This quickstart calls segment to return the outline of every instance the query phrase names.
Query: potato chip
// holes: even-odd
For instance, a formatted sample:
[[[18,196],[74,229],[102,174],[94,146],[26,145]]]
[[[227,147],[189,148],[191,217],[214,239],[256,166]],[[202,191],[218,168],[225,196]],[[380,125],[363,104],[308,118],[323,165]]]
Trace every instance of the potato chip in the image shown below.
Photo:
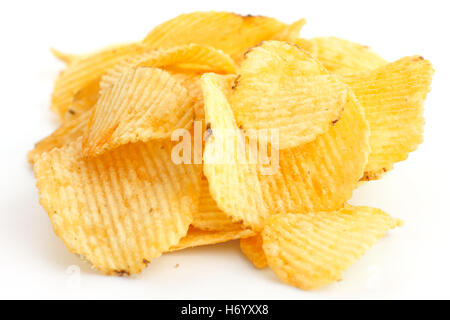
[[[383,173],[391,169],[394,163],[405,160],[410,152],[414,151],[423,140],[423,127],[424,123],[423,112],[425,98],[429,91],[434,70],[430,62],[418,56],[404,58],[381,67],[375,70],[344,77],[344,81],[350,85],[363,107],[371,129],[370,143],[371,151],[365,170],[364,180],[378,179]]]
[[[208,45],[221,50],[231,55],[233,59],[239,60],[241,55],[249,48],[264,40],[270,39],[275,35],[286,29],[287,25],[275,19],[261,16],[242,16],[237,14],[226,12],[192,12],[194,13],[183,14],[163,23],[152,30],[144,39],[143,43],[151,47],[165,49],[184,44],[193,44]]]
[[[269,266],[283,282],[297,287],[304,290],[318,289],[335,281],[341,280],[342,272],[356,262],[375,242],[386,234],[388,230],[401,225],[401,221],[392,218],[381,210],[367,207],[353,207],[349,206],[338,211],[332,212],[322,212],[303,214],[282,214],[273,216],[269,218],[262,234],[263,240],[263,249],[266,255]]]
[[[68,144],[75,141],[85,133],[89,119],[91,115],[91,112],[87,112],[78,117],[65,122],[56,130],[49,136],[43,139],[35,144],[35,148],[28,153],[28,161],[31,163],[35,163],[42,153],[50,151],[55,148],[59,148]]]
[[[150,50],[139,55],[134,56],[124,60],[109,70],[102,78],[100,86],[104,90],[113,85],[124,71],[130,68],[145,67],[152,67],[165,68],[180,65],[189,65],[193,68],[203,72],[232,73],[236,73],[236,65],[229,55],[218,49],[208,46],[193,44],[188,44],[175,47],[164,50]]]
[[[336,76],[328,73],[320,64],[304,51],[293,45],[277,41],[266,41],[258,46],[253,48],[247,53],[233,87],[231,98],[231,104],[238,126],[244,130],[279,129],[279,149],[284,149],[304,144],[314,140],[318,135],[327,131],[331,125],[337,122],[341,116],[346,102],[347,92],[347,86]]]
[[[211,133],[206,143],[205,152],[204,173],[208,179],[212,196],[220,208],[236,222],[240,221],[257,232],[262,230],[265,220],[269,215],[277,213],[294,212],[326,211],[339,209],[345,201],[349,200],[363,173],[369,152],[369,128],[362,109],[352,92],[348,92],[347,103],[341,119],[326,133],[320,135],[313,141],[302,146],[279,151],[279,164],[273,168],[274,172],[262,172],[261,167],[247,162],[242,163],[232,157],[225,163],[215,162],[215,154],[224,157],[233,152],[233,146],[228,139],[221,137],[220,132],[226,129],[240,133],[226,95],[230,95],[229,80],[216,75],[206,74],[202,76],[202,86],[205,99],[206,120],[210,125]]]
[[[68,54],[60,51],[54,48],[51,48],[50,50],[54,57],[63,62],[67,64],[69,64],[75,61],[80,56],[73,54]]]
[[[177,251],[189,248],[201,246],[217,244],[229,241],[253,236],[255,233],[248,229],[239,229],[224,231],[206,231],[197,229],[191,227],[185,237],[181,239],[179,243],[171,248],[169,251]]]
[[[262,246],[263,244],[262,237],[259,233],[258,235],[252,237],[246,238],[240,240],[240,246],[241,250],[244,254],[253,264],[257,269],[262,269],[267,267],[267,260],[264,252]]]
[[[192,226],[199,230],[210,231],[227,231],[239,229],[243,229],[242,225],[235,223],[222,211],[218,208],[216,202],[211,196],[209,190],[209,186],[206,178],[203,178],[202,181],[200,197],[199,208],[197,212],[193,213],[193,219]]]
[[[79,116],[92,108],[97,102],[100,95],[100,89],[98,81],[93,81],[75,94],[72,103],[67,111],[63,121],[68,121],[74,118]]]
[[[234,152],[235,148],[232,139],[225,135],[225,130],[237,136],[241,133],[236,124],[228,99],[230,94],[233,77],[225,77],[210,73],[202,76],[201,83],[204,96],[206,120],[210,126],[204,153],[204,174],[208,178],[210,191],[213,198],[217,203],[219,208],[232,218],[234,222],[244,222],[245,226],[262,228],[262,224],[269,211],[264,202],[262,190],[258,179],[257,166],[245,162],[239,163],[238,155]],[[228,161],[218,162],[227,155],[227,151],[230,153]]]
[[[107,70],[126,57],[143,52],[146,48],[142,44],[132,43],[108,48],[92,54],[83,55],[82,57],[73,61],[73,63],[69,64],[65,70],[61,72],[56,81],[52,96],[51,109],[55,112],[63,119],[72,102],[75,94],[95,81],[99,82],[101,77]]]
[[[104,274],[115,275],[134,274],[140,272],[150,261],[177,244],[181,238],[185,236],[192,221],[192,213],[198,210],[198,196],[200,189],[200,167],[192,165],[175,165],[171,160],[172,142],[157,142],[129,144],[95,158],[80,158],[82,142],[78,140],[62,148],[54,149],[48,153],[44,153],[35,164],[34,170],[40,195],[40,202],[48,214],[55,232],[63,241],[71,252],[84,256],[93,266]]]
[[[271,37],[270,40],[274,40],[290,42],[294,42],[298,39],[300,32],[302,28],[306,23],[306,19],[300,19],[289,25],[284,28],[283,30]],[[265,39],[265,40],[269,40],[270,39]]]
[[[167,72],[161,69],[142,67],[125,71],[113,87],[102,95],[95,107],[83,142],[85,155],[90,156],[99,155],[106,151],[127,143],[141,141],[145,142],[152,139],[170,138],[173,130],[181,128],[188,128],[192,125],[194,117],[194,102],[182,85]]]
[[[371,50],[369,47],[334,37],[320,37],[311,39],[317,45],[317,58],[330,72],[340,74],[351,74],[374,69],[384,65],[388,62],[387,61]]]

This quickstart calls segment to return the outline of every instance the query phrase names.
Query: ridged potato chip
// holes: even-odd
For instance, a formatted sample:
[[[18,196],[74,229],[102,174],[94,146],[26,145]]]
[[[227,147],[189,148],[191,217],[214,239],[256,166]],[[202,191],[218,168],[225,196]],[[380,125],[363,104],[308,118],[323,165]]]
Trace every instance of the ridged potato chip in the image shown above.
[[[189,248],[208,245],[211,245],[239,239],[253,236],[255,233],[248,229],[244,229],[240,228],[234,230],[222,231],[206,231],[197,229],[191,227],[188,232],[186,236],[181,239],[178,244],[172,247],[169,251],[177,251]]]
[[[286,29],[287,25],[275,19],[261,16],[243,16],[228,12],[214,12],[195,12],[181,15],[165,22],[154,28],[146,37],[142,42],[146,45],[155,48],[168,48],[180,45],[193,43],[203,45],[208,45],[221,50],[231,55],[233,59],[239,60],[241,55],[249,48],[264,40],[270,39],[275,35]]]
[[[239,70],[239,74],[234,83],[231,98],[231,104],[238,126],[244,130],[279,129],[279,148],[284,149],[301,145],[312,141],[319,135],[327,131],[331,125],[337,122],[341,116],[346,102],[347,92],[347,86],[335,75],[330,74],[323,68],[321,64],[304,51],[294,45],[278,41],[266,41],[247,52]]]
[[[200,189],[201,170],[199,166],[189,165],[175,165],[171,160],[172,142],[157,142],[129,144],[111,151],[99,157],[88,159],[80,158],[82,142],[78,141],[41,155],[35,164],[34,169],[40,196],[40,202],[48,214],[55,232],[63,241],[71,252],[84,256],[93,266],[104,274],[113,275],[135,274],[141,271],[149,262],[174,246],[185,236],[192,221],[192,213],[198,210],[198,196]]]
[[[56,130],[52,134],[47,137],[36,143],[34,149],[28,153],[28,161],[32,163],[36,162],[40,155],[45,152],[51,151],[52,149],[61,147],[75,141],[85,133],[91,114],[91,112],[86,112],[80,116],[65,122]]]
[[[199,230],[210,231],[227,231],[239,229],[243,228],[241,224],[234,223],[229,216],[219,209],[215,201],[211,196],[209,190],[209,186],[206,177],[202,179],[199,207],[199,210],[193,214],[193,219],[192,226]]]
[[[210,73],[202,75],[201,82],[204,97],[206,120],[208,124],[209,135],[205,145],[203,171],[208,180],[211,194],[220,209],[232,218],[234,222],[243,222],[245,226],[261,228],[265,217],[269,215],[269,211],[264,202],[262,190],[258,178],[258,170],[257,166],[246,162],[240,163],[235,148],[233,137],[226,136],[225,132],[239,136],[240,132],[235,121],[228,99],[230,94],[233,77],[225,77]],[[230,158],[222,163],[218,162],[227,156]]]
[[[190,65],[192,70],[198,69],[203,72],[232,73],[236,73],[236,65],[229,55],[222,51],[209,46],[194,44],[188,44],[166,49],[151,50],[124,60],[109,70],[102,78],[100,85],[101,89],[104,90],[112,86],[124,71],[130,68],[145,67],[152,67],[165,68],[183,65]]]
[[[364,207],[347,207],[334,212],[323,212],[303,214],[282,214],[273,216],[269,218],[262,234],[263,240],[263,249],[266,255],[269,266],[283,282],[297,287],[304,290],[314,290],[341,279],[343,271],[353,264],[378,240],[386,234],[389,230],[401,225],[401,221],[394,219],[379,209]]]
[[[136,43],[131,43],[107,48],[95,53],[84,55],[78,59],[69,64],[66,69],[61,72],[56,81],[52,95],[51,105],[51,109],[55,112],[63,119],[72,102],[75,94],[95,81],[99,82],[103,74],[121,60],[127,57],[141,53],[146,49],[142,44]]]
[[[251,261],[256,268],[261,269],[266,268],[268,264],[267,265],[267,260],[262,246],[263,244],[262,236],[259,234],[253,237],[245,238],[240,240],[240,246],[241,250],[246,257]]]
[[[339,209],[345,201],[349,200],[363,174],[369,152],[369,128],[362,109],[351,90],[348,93],[347,102],[341,119],[325,133],[319,136],[313,141],[302,146],[279,151],[279,166],[272,174],[262,173],[260,165],[254,165],[248,162],[241,162],[232,156],[226,164],[214,161],[218,154],[220,159],[226,157],[234,150],[233,140],[218,134],[225,129],[234,132],[237,137],[242,133],[238,128],[227,97],[231,94],[230,79],[211,74],[206,74],[201,77],[205,103],[206,120],[210,125],[211,134],[206,143],[205,149],[204,174],[208,179],[212,196],[220,208],[236,222],[242,221],[244,225],[258,232],[262,230],[265,220],[269,215],[277,213],[294,212],[326,211]]]
[[[152,139],[170,138],[173,130],[181,128],[188,128],[192,125],[194,118],[194,101],[188,94],[186,88],[182,85],[167,72],[161,69],[142,67],[125,71],[110,90],[105,91],[95,106],[83,143],[85,156],[94,156],[124,144],[140,141],[145,142]]]
[[[391,169],[394,163],[405,160],[410,152],[414,151],[423,140],[423,129],[424,121],[423,114],[425,97],[430,90],[432,78],[434,71],[430,62],[418,56],[404,58],[371,71],[343,77],[344,81],[351,87],[364,108],[366,117],[369,122],[371,131],[370,141],[371,151],[363,179],[368,180],[377,179],[385,172]]]
[[[317,58],[330,72],[340,74],[351,74],[374,69],[384,65],[388,62],[369,48],[369,47],[334,37],[319,37],[311,39],[316,45],[317,49]]]

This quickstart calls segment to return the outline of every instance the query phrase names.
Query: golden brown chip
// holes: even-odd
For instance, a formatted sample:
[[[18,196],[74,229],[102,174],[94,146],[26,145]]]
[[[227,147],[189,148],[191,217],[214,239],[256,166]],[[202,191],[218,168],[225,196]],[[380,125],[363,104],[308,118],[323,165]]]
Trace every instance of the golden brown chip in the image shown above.
[[[224,231],[206,231],[197,229],[191,227],[188,232],[186,236],[180,240],[178,244],[172,247],[169,251],[178,251],[183,249],[201,246],[210,245],[216,244],[248,237],[255,235],[255,233],[248,229],[239,229]]]
[[[165,49],[185,44],[193,44],[207,45],[222,50],[238,60],[242,54],[246,50],[264,40],[270,39],[275,35],[286,29],[287,25],[272,18],[257,16],[242,16],[237,14],[226,12],[214,12],[196,12],[180,15],[170,20],[163,23],[152,30],[144,39],[143,43],[151,47]]]
[[[227,129],[237,136],[242,134],[238,128],[227,97],[231,91],[229,79],[211,74],[202,75],[202,85],[205,101],[206,120],[210,125],[211,134],[206,143],[205,152],[204,174],[208,179],[212,196],[220,208],[235,221],[242,221],[244,225],[257,231],[261,231],[268,216],[275,213],[337,210],[350,198],[362,175],[369,153],[369,128],[362,109],[350,90],[342,117],[327,133],[320,135],[313,141],[302,146],[279,151],[279,163],[275,162],[276,156],[272,157],[270,170],[263,172],[260,166],[238,160],[234,151],[233,139],[227,139],[227,135],[223,136],[221,132]],[[226,164],[214,161],[217,156],[221,158],[228,157]]]
[[[278,41],[266,41],[248,52],[241,65],[239,75],[234,84],[231,99],[231,104],[238,126],[245,130],[275,129],[279,131],[279,148],[284,149],[304,144],[314,140],[319,135],[325,132],[341,117],[347,97],[347,86],[335,75],[329,74],[318,61],[314,60],[309,54],[294,45]]]
[[[317,45],[317,59],[331,72],[339,74],[350,74],[374,69],[384,65],[388,62],[374,52],[369,47],[334,37],[323,37],[310,39]]]
[[[146,50],[144,45],[136,43],[132,43],[108,48],[92,54],[84,55],[70,63],[65,70],[61,72],[55,84],[52,96],[51,109],[55,112],[63,119],[72,102],[75,95],[81,90],[94,82],[99,82],[101,77],[107,70],[126,57],[138,54]]]
[[[193,214],[193,219],[192,226],[199,230],[210,231],[228,231],[240,229],[244,229],[243,228],[242,224],[235,223],[222,211],[218,208],[216,202],[211,196],[209,190],[209,186],[205,177],[202,181],[200,197],[199,210]]]
[[[28,153],[28,161],[33,164],[39,157],[42,153],[50,151],[55,148],[61,147],[75,141],[85,133],[91,114],[91,112],[86,112],[80,116],[65,122],[56,130],[49,136],[43,139],[35,144],[35,148]]]
[[[157,142],[129,144],[95,158],[87,159],[80,158],[81,150],[81,141],[79,140],[62,148],[54,149],[50,152],[42,154],[34,166],[34,170],[40,195],[40,202],[48,214],[55,232],[63,241],[71,252],[84,256],[93,266],[104,274],[119,275],[138,273],[152,260],[178,243],[181,238],[185,236],[192,221],[192,213],[198,210],[198,196],[200,189],[200,167],[192,165],[175,165],[171,160],[171,151],[173,144],[169,142]]]
[[[370,141],[371,151],[368,162],[365,169],[364,180],[378,179],[383,173],[391,169],[394,163],[405,160],[410,152],[414,151],[423,140],[423,127],[424,123],[423,112],[424,102],[430,87],[434,70],[430,62],[418,56],[404,58],[381,67],[375,70],[344,77],[344,81],[350,85],[364,109],[366,117],[369,122],[371,131]]]
[[[262,246],[263,244],[262,237],[259,233],[258,235],[240,240],[240,246],[241,250],[244,254],[253,264],[256,268],[261,269],[267,267],[267,260],[264,252]]]
[[[90,156],[99,155],[106,151],[127,143],[141,141],[145,142],[152,139],[170,138],[173,130],[181,128],[188,128],[192,125],[194,117],[194,101],[188,94],[186,88],[182,85],[167,72],[160,68],[141,68],[126,70],[110,89],[103,93],[95,107],[83,142],[85,155]]]
[[[305,290],[318,289],[326,285],[341,279],[343,271],[356,262],[375,242],[386,234],[388,230],[401,225],[401,221],[392,218],[381,210],[367,207],[354,207],[348,206],[338,211],[301,214],[282,214],[273,216],[269,218],[262,234],[263,240],[263,247],[269,266],[283,282]]]
[[[103,77],[100,85],[102,90],[104,90],[113,85],[124,71],[131,68],[144,67],[156,67],[165,69],[169,67],[180,66],[190,66],[191,71],[211,72],[222,73],[235,73],[236,69],[236,65],[229,55],[222,51],[209,46],[193,44],[188,44],[166,49],[148,50],[143,53],[124,60],[109,70]]]

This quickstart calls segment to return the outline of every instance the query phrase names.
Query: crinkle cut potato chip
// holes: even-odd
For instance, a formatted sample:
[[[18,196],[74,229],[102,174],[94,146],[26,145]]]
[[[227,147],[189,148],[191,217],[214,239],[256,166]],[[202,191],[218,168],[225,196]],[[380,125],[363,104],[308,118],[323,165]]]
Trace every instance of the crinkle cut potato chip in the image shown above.
[[[236,72],[236,65],[229,55],[222,51],[209,46],[193,44],[188,44],[166,49],[148,50],[143,53],[124,60],[108,70],[102,78],[100,85],[101,89],[104,90],[112,86],[124,71],[130,68],[145,67],[152,67],[165,68],[183,65],[190,65],[192,69],[204,72],[213,72],[227,74]],[[182,70],[184,73],[188,70]]]
[[[91,111],[86,112],[80,115],[80,116],[64,122],[61,126],[50,135],[42,140],[35,144],[35,148],[28,153],[28,161],[31,163],[35,163],[42,153],[50,151],[55,148],[62,147],[76,140],[84,134],[87,128],[88,123],[91,116]]]
[[[271,174],[262,174],[260,166],[239,162],[235,159],[226,164],[214,162],[214,155],[226,155],[230,149],[230,141],[215,134],[225,129],[233,130],[240,134],[227,97],[231,91],[229,80],[217,75],[206,74],[201,77],[205,103],[206,121],[210,124],[211,134],[205,145],[204,174],[208,179],[212,196],[220,208],[236,222],[241,220],[244,225],[258,232],[262,230],[266,218],[271,214],[287,212],[303,212],[336,210],[342,207],[343,203],[350,199],[354,190],[363,174],[369,152],[369,128],[362,109],[352,92],[348,92],[347,102],[341,119],[325,133],[319,136],[313,141],[302,146],[279,151],[279,167]]]
[[[217,244],[225,242],[244,238],[254,236],[255,234],[254,232],[248,229],[243,229],[241,228],[233,230],[219,231],[207,231],[201,230],[191,227],[185,237],[181,239],[179,243],[171,248],[169,251],[178,251],[184,249],[201,246]]]
[[[342,272],[353,264],[378,240],[386,234],[389,230],[401,225],[401,221],[393,218],[381,210],[367,207],[353,207],[349,206],[338,211],[332,212],[322,212],[303,214],[282,214],[273,216],[269,218],[262,234],[263,240],[263,249],[266,255],[269,266],[283,282],[297,287],[304,290],[315,290],[342,279]]]
[[[56,81],[52,95],[51,108],[56,113],[63,119],[72,102],[75,94],[95,81],[99,82],[102,76],[107,70],[126,57],[141,53],[146,49],[142,44],[136,43],[131,43],[107,48],[95,53],[84,55],[70,63],[65,70],[61,72]]]
[[[79,140],[66,146],[41,155],[34,167],[41,204],[47,212],[55,232],[63,241],[71,252],[84,256],[97,269],[107,275],[119,275],[139,273],[150,261],[177,244],[185,236],[192,221],[192,213],[198,210],[198,196],[200,189],[201,167],[193,165],[175,165],[171,160],[172,142],[158,142],[129,144],[113,150],[99,157],[88,159],[80,158],[81,144]]]
[[[330,72],[338,74],[351,74],[371,70],[384,65],[388,62],[369,48],[369,47],[334,37],[319,37],[311,39],[316,45],[317,49],[317,58]]]
[[[263,243],[261,234],[257,234],[257,235],[252,237],[246,238],[240,240],[240,246],[241,250],[246,257],[251,261],[256,268],[262,269],[267,267],[267,260],[264,252],[262,246]]]
[[[182,85],[167,72],[161,69],[142,67],[125,71],[112,88],[103,93],[95,107],[83,142],[85,156],[94,156],[124,144],[155,139],[169,138],[174,130],[182,128],[190,128],[194,119],[194,101],[187,92],[186,88]]]
[[[253,46],[264,40],[269,39],[286,29],[287,25],[275,19],[261,16],[243,16],[228,12],[214,12],[195,12],[181,15],[163,23],[152,30],[143,41],[144,44],[154,48],[168,48],[180,45],[193,43],[203,45],[208,45],[224,51],[232,56],[233,59],[239,60],[241,56],[248,48]]]
[[[236,124],[228,99],[230,94],[233,77],[226,77],[209,73],[202,75],[201,84],[204,96],[206,120],[209,126],[210,133],[205,145],[203,171],[208,180],[210,192],[218,207],[233,219],[233,222],[243,222],[245,226],[256,228],[262,228],[263,221],[269,215],[269,211],[264,202],[262,190],[258,179],[257,166],[245,162],[239,163],[238,155],[234,152],[235,148],[233,137],[229,138],[225,132],[239,136],[240,132]]]
[[[193,214],[193,219],[192,226],[199,230],[210,231],[229,231],[234,230],[243,229],[243,224],[233,223],[232,219],[217,207],[215,200],[211,197],[207,180],[203,177],[201,185],[201,189],[199,205],[199,210]]]
[[[363,179],[368,180],[377,179],[385,172],[391,169],[394,163],[405,160],[410,152],[414,151],[423,140],[423,131],[424,121],[423,114],[425,97],[430,90],[434,70],[430,62],[418,56],[404,58],[374,70],[344,77],[344,81],[352,88],[364,108],[366,117],[369,122],[371,130],[370,143],[371,151]]]
[[[327,131],[341,116],[346,102],[347,92],[347,86],[335,75],[330,74],[323,68],[321,64],[304,51],[294,45],[278,41],[266,41],[247,52],[241,66],[238,77],[234,83],[231,98],[231,104],[238,126],[245,130],[275,129],[279,131],[279,148],[284,149],[301,145],[312,141],[319,135]]]

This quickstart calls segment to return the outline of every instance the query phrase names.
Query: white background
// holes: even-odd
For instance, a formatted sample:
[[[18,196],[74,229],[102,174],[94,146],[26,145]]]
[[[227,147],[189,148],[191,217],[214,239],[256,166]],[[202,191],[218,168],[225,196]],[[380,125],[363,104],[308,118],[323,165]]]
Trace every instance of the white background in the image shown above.
[[[450,119],[449,46],[448,33],[450,29],[447,1],[241,1],[129,1],[77,1],[11,1],[0,4],[0,109],[0,153],[0,298],[145,298],[149,299],[182,298],[312,299],[331,298],[449,298],[450,243],[449,176],[448,164]],[[211,9],[233,11],[244,14],[259,14],[273,16],[288,23],[304,16],[309,21],[301,34],[306,37],[333,35],[369,45],[387,59],[392,61],[407,55],[419,54],[432,61],[436,71],[431,91],[426,102],[425,143],[404,162],[398,164],[383,180],[367,184],[355,192],[352,203],[378,207],[406,221],[405,226],[392,232],[374,247],[346,273],[343,281],[316,292],[304,292],[282,284],[270,270],[258,271],[243,257],[236,242],[204,248],[198,248],[164,256],[155,260],[142,274],[128,278],[105,277],[91,270],[88,265],[69,253],[53,232],[45,212],[39,205],[31,168],[26,161],[26,152],[39,140],[57,127],[56,117],[48,110],[53,82],[63,65],[54,59],[48,50],[52,46],[66,52],[81,53],[114,43],[140,39],[154,26],[183,12]],[[70,274],[79,267],[81,274]]]

